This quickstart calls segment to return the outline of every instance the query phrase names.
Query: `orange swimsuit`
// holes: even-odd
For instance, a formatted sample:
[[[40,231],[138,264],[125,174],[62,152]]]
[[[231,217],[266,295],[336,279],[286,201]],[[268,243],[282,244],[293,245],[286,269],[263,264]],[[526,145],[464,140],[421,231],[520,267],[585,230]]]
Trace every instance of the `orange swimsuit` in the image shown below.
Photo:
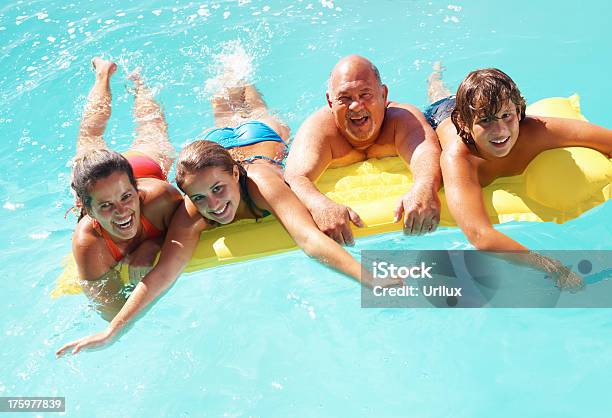
[[[145,154],[137,151],[128,151],[122,154],[129,162],[132,168],[135,179],[144,178],[154,178],[159,180],[166,181],[167,179],[163,172],[163,170],[157,162]]]
[[[92,225],[98,234],[104,238],[105,242],[115,261],[119,262],[124,258],[124,254],[122,252],[117,246],[110,236],[108,232],[102,228],[98,221],[92,218]],[[145,216],[141,214],[140,219],[143,229],[145,236],[145,240],[152,239],[156,238],[162,235],[162,231],[156,228]]]

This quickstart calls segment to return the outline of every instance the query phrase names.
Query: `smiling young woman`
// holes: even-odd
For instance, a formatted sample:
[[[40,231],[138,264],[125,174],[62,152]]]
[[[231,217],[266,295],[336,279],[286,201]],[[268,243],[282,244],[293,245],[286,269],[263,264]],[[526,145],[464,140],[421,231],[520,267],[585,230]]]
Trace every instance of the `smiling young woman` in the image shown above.
[[[86,348],[90,349],[108,344],[134,317],[174,283],[191,258],[202,233],[214,227],[243,219],[255,219],[274,215],[306,254],[368,286],[374,286],[373,279],[367,272],[362,278],[361,264],[336,242],[318,229],[307,209],[284,181],[281,167],[286,148],[285,142],[289,136],[289,129],[268,111],[262,98],[252,85],[227,91],[227,96],[213,98],[213,107],[217,128],[204,133],[206,140],[195,141],[181,151],[176,166],[176,183],[186,196],[174,215],[157,264],[136,287],[123,307],[104,331],[66,344],[56,352],[59,357],[71,348],[73,355]],[[384,280],[384,286],[398,285],[399,280]]]
[[[134,112],[137,122],[137,135],[129,151],[123,155],[108,149],[102,137],[111,113],[111,96],[109,80],[117,68],[113,62],[95,58],[92,63],[97,76],[83,113],[77,144],[77,150],[72,173],[72,186],[77,198],[77,205],[80,209],[79,220],[73,236],[73,251],[82,288],[105,319],[111,320],[126,300],[122,291],[124,285],[119,276],[118,267],[124,262],[129,264],[130,281],[135,284],[149,271],[158,252],[172,216],[180,201],[180,193],[166,181],[166,175],[173,161],[174,150],[167,137],[167,127],[160,107],[153,100],[137,74],[131,77],[135,85],[135,97]]]

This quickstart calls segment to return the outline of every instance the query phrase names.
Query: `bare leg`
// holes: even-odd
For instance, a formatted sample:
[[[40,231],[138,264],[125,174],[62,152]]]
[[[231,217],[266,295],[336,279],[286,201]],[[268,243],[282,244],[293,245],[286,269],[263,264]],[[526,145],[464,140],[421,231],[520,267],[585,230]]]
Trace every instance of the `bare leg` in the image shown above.
[[[225,90],[225,94],[219,94],[214,96],[211,102],[213,109],[216,127],[234,127],[242,123],[253,120],[261,121],[269,126],[276,131],[279,136],[287,143],[290,133],[289,127],[285,124],[276,116],[270,113],[264,100],[260,92],[253,85],[249,84],[244,86],[227,88]]]
[[[251,111],[246,107],[245,98],[245,87],[232,87],[230,88],[225,88],[223,92],[220,92],[213,97],[211,101],[215,123],[215,127],[234,127],[248,119]]]
[[[108,120],[111,114],[111,93],[109,83],[110,78],[115,71],[117,67],[115,63],[97,57],[92,60],[92,64],[95,70],[96,78],[94,85],[89,93],[87,102],[84,108],[78,135],[77,146],[77,157],[91,149],[106,148],[106,144],[102,136],[106,128]]]
[[[252,111],[254,112],[252,117],[266,124],[276,131],[279,136],[287,143],[289,142],[290,130],[289,126],[284,123],[279,117],[269,112],[268,108],[260,92],[256,89],[254,85],[247,85],[245,88],[245,99]]]
[[[130,151],[136,151],[147,155],[159,163],[165,174],[169,171],[176,156],[175,149],[168,139],[167,129],[167,125],[163,111],[158,103],[154,100],[151,92],[144,84],[138,72],[134,72],[128,77],[133,81],[135,89],[134,114],[135,120],[137,124],[136,131],[136,136],[130,148]]]
[[[428,94],[429,102],[433,103],[443,98],[451,96],[450,90],[445,86],[443,81],[441,77],[443,70],[442,63],[438,61],[433,64],[433,71],[428,78]]]

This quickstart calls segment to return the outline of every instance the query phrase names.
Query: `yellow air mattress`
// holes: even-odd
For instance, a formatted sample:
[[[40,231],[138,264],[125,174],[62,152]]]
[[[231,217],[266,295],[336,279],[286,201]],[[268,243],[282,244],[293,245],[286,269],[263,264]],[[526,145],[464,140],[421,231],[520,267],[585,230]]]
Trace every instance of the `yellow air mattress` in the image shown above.
[[[551,221],[560,223],[576,217],[610,198],[612,175],[612,161],[600,153],[593,150],[582,148],[567,148],[547,151],[535,158],[521,175],[499,179],[483,189],[486,208],[492,223],[501,223],[514,220],[523,221]],[[401,230],[401,222],[393,223],[393,211],[402,195],[409,190],[413,176],[397,156],[383,159],[372,159],[345,167],[327,170],[317,182],[318,188],[333,200],[351,207],[358,213],[368,227],[354,229],[355,236],[359,237],[381,233]],[[255,258],[294,249],[296,245],[281,225],[271,216],[259,221],[243,220],[203,233],[198,246],[186,270],[188,272],[227,263]],[[554,116],[586,120],[580,112],[579,97],[575,95],[568,98],[549,98],[537,102],[527,108],[529,115]],[[64,258],[64,270],[58,279],[56,287],[51,293],[52,297],[82,292],[77,280],[76,267],[72,254]],[[443,190],[439,196],[442,203],[441,226],[456,226],[446,204]],[[122,276],[127,282],[127,266],[122,266]]]

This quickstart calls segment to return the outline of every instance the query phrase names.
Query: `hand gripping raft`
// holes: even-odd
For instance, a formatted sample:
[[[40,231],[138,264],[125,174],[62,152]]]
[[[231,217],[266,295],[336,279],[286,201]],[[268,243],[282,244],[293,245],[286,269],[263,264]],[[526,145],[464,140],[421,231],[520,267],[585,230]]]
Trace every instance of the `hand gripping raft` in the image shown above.
[[[521,175],[498,179],[482,190],[490,221],[495,224],[511,221],[536,221],[561,223],[577,217],[582,213],[608,200],[612,192],[612,161],[599,152],[584,148],[566,148],[546,151],[535,158]],[[401,222],[393,223],[393,211],[400,197],[407,191],[413,182],[411,173],[397,156],[383,159],[372,159],[345,167],[327,170],[317,182],[319,189],[335,201],[352,207],[368,227],[354,229],[355,236],[359,237],[400,230]],[[243,220],[202,233],[198,247],[185,271],[190,272],[223,264],[241,261],[295,249],[296,245],[280,224],[272,216],[259,220]],[[526,108],[529,115],[548,116],[587,120],[580,112],[579,97],[575,95],[568,98],[550,98],[539,101]],[[64,271],[58,278],[56,288],[51,292],[52,297],[81,293],[75,262],[70,253],[64,260]],[[442,189],[440,197],[442,203],[441,226],[457,226],[449,212]],[[127,282],[127,265],[121,265],[122,277]]]

